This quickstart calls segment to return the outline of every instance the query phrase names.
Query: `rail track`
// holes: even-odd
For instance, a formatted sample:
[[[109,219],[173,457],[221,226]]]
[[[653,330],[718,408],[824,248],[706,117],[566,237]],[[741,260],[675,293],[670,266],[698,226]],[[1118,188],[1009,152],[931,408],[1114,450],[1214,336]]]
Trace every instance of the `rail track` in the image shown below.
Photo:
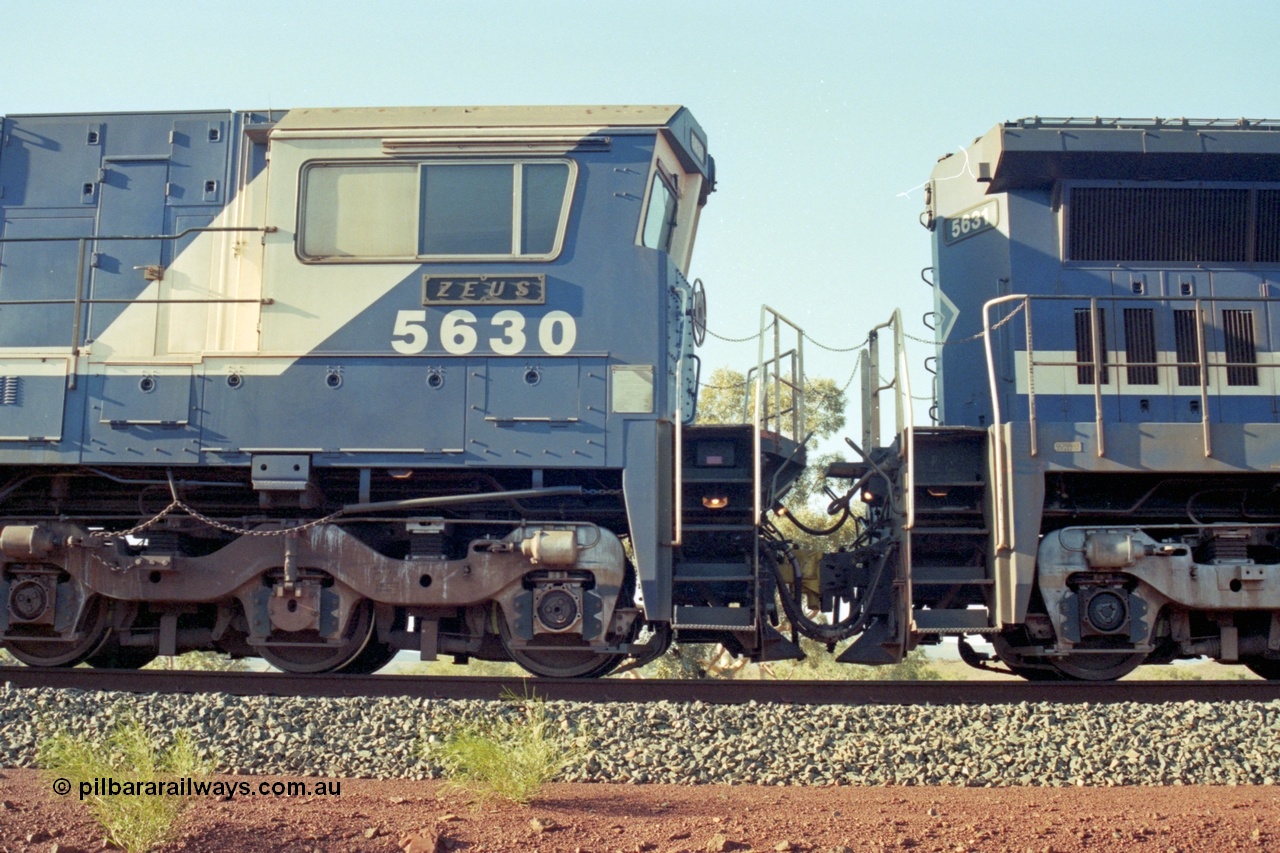
[[[781,703],[808,705],[916,705],[1013,704],[1023,702],[1083,703],[1144,703],[1254,701],[1280,700],[1280,681],[1126,681],[1108,683],[983,681],[769,681],[608,679],[591,680],[379,675],[318,675],[193,671],[157,671],[0,667],[0,682],[18,688],[42,687],[139,693],[207,693],[319,697],[408,696],[429,699],[465,699],[494,700],[516,696],[591,703],[618,702],[699,701],[712,704]]]

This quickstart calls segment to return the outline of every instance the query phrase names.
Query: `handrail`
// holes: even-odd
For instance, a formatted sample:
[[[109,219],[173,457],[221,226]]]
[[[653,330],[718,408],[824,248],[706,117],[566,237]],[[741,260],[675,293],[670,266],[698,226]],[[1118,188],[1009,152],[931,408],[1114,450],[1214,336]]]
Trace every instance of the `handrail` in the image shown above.
[[[904,530],[914,529],[916,503],[915,484],[915,471],[914,430],[912,419],[906,418],[905,413],[910,411],[911,390],[907,357],[900,314],[895,309],[895,344],[897,369],[898,373],[894,381],[901,377],[901,388],[896,395],[897,413],[897,429],[903,440],[907,466],[906,475],[906,501],[907,517]],[[908,587],[907,600],[910,600],[910,588]],[[910,575],[908,574],[908,584],[910,584]]]
[[[1025,315],[1024,320],[1028,367],[1027,372],[1028,380],[1028,401],[1030,428],[1030,455],[1035,458],[1038,454],[1038,437],[1034,374],[1032,367],[1034,363],[1034,347],[1032,327],[1032,313],[1029,307],[1024,308]],[[1015,383],[1016,381],[1016,366],[1015,368]]]
[[[194,233],[256,232],[265,233],[274,233],[279,229],[275,226],[194,226],[173,234],[149,235],[94,235],[86,237],[69,236],[21,237],[0,238],[0,243],[57,242],[86,241],[156,241],[177,240]]]
[[[1220,303],[1263,305],[1280,303],[1276,297],[1242,296],[1195,298],[1172,296],[1095,296],[1062,294],[1046,295],[1012,294],[988,300],[983,307],[983,332],[993,421],[998,433],[1003,421],[991,332],[1019,311],[1024,311],[1030,439],[1031,456],[1038,453],[1038,419],[1034,376],[1036,367],[1088,368],[1092,374],[1097,440],[1096,455],[1103,458],[1106,452],[1103,404],[1103,371],[1115,370],[1117,383],[1129,367],[1153,367],[1159,369],[1195,368],[1197,372],[1203,449],[1206,457],[1213,455],[1209,402],[1210,372],[1240,366],[1221,357],[1210,359],[1207,328],[1210,318],[1207,310]],[[1104,348],[1099,302],[1126,302],[1147,305],[1180,303],[1195,306],[1195,361],[1128,362],[1122,349],[1112,352]],[[1032,301],[1049,301],[1088,302],[1091,326],[1090,337],[1092,352],[1089,360],[1044,360],[1036,356],[1031,307]],[[1022,304],[997,322],[992,322],[992,311],[996,306],[1015,302]],[[1280,362],[1257,362],[1247,366],[1258,369],[1280,368]]]
[[[675,393],[671,402],[672,418],[674,422],[674,521],[671,542],[671,547],[680,547],[683,543],[683,467],[684,379],[684,354],[686,349],[687,337],[690,333],[691,320],[688,316],[688,306],[689,292],[683,288],[679,288],[678,293],[681,300],[679,356],[676,369]]]
[[[863,425],[863,446],[869,448],[880,447],[880,413],[879,392],[891,389],[895,390],[895,435],[902,435],[911,425],[909,414],[910,392],[906,358],[905,337],[900,311],[895,310],[890,319],[875,326],[869,331],[862,361]],[[893,353],[894,377],[883,384],[879,371],[879,332],[885,329],[893,330]]]
[[[911,391],[904,330],[900,310],[895,310],[888,320],[875,326],[868,332],[866,345],[861,362],[863,437],[863,447],[867,453],[881,446],[880,411],[880,392],[892,389],[895,393],[895,439],[899,441],[898,453],[906,462],[904,507],[905,517],[903,529],[910,530],[915,526],[915,470],[914,429],[911,414]],[[893,377],[884,381],[880,375],[880,332],[886,329],[892,330],[893,352],[892,357]]]
[[[798,325],[768,305],[762,305],[757,365],[747,373],[747,386],[756,390],[755,415],[751,421],[757,429],[770,427],[771,421],[775,426],[774,432],[800,442],[803,438],[806,423],[803,349],[805,334]],[[783,350],[782,329],[784,325],[794,334],[795,342],[789,349]],[[772,328],[772,357],[766,357],[766,333]],[[784,387],[790,390],[790,405],[784,405]],[[790,430],[784,428],[783,415],[790,415]],[[765,395],[772,399],[772,410],[766,404]],[[789,373],[789,378],[784,378],[784,373]]]
[[[987,367],[993,420],[991,432],[994,448],[992,466],[994,481],[992,489],[995,500],[993,515],[995,522],[995,538],[994,547],[997,552],[1009,548],[1004,502],[1005,454],[1002,430],[999,390],[997,382],[991,332],[994,327],[990,319],[990,310],[997,305],[1016,301],[1022,303],[1022,310],[1029,310],[1028,302],[1029,297],[1023,294],[1012,294],[988,300],[983,307],[983,338]],[[1028,364],[1028,372],[1034,369]]]
[[[60,299],[44,299],[0,300],[0,306],[45,305],[69,304],[74,306],[71,357],[67,380],[67,390],[74,390],[77,383],[79,352],[83,330],[84,306],[98,304],[249,304],[272,305],[275,300],[262,298],[252,299],[193,298],[168,299],[93,298],[86,295],[86,248],[91,243],[123,241],[175,241],[196,233],[274,233],[279,229],[275,226],[193,226],[173,234],[152,235],[12,237],[0,237],[0,244],[70,242],[78,242],[76,278],[72,297]]]
[[[1094,389],[1095,407],[1096,454],[1100,458],[1105,457],[1105,442],[1101,390],[1104,351],[1098,312],[1097,297],[1090,298],[1090,333],[1093,362],[1092,373]],[[1029,372],[1033,369],[1033,365],[1028,365]],[[1030,307],[1028,299],[1027,311]],[[1119,376],[1117,371],[1117,382]]]
[[[1201,364],[1198,371],[1200,382],[1202,425],[1202,433],[1205,457],[1211,457],[1212,451],[1210,440],[1208,394],[1208,364],[1204,325],[1205,318],[1201,300],[1197,298],[1195,302],[1197,343],[1197,356]]]

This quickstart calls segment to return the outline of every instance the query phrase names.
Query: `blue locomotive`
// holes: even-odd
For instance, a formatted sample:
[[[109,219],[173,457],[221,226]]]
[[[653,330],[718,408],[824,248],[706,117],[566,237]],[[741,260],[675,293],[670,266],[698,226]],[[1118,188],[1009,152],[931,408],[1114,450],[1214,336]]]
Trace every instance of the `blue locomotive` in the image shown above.
[[[764,453],[792,473],[798,449],[778,436],[757,448],[744,430],[691,430],[706,296],[684,277],[715,171],[703,130],[681,107],[524,107],[14,116],[4,118],[0,160],[0,641],[26,664],[131,667],[192,648],[263,657],[286,672],[374,671],[399,650],[516,661],[542,676],[591,676],[662,653],[681,624],[758,656],[772,637],[739,541],[752,538],[752,453]],[[694,478],[733,504],[701,533],[681,509],[684,458]],[[740,581],[675,583],[679,556],[689,565]]]
[[[1007,668],[1028,678],[1115,679],[1142,664],[1199,656],[1243,664],[1266,678],[1280,678],[1280,413],[1276,384],[1280,298],[1280,125],[1274,122],[1031,118],[999,125],[961,152],[941,158],[933,172],[921,221],[932,232],[933,264],[925,273],[935,295],[934,425],[900,427],[886,448],[869,447],[853,472],[879,484],[870,521],[880,532],[862,556],[831,561],[854,577],[878,617],[844,658],[868,662],[897,659],[910,646],[946,635],[984,635]],[[886,582],[875,585],[870,565],[887,554]],[[960,651],[977,666],[988,662],[962,638]]]
[[[922,219],[933,235],[933,424],[914,426],[901,318],[875,328],[863,356],[863,430],[854,461],[829,466],[833,514],[855,525],[845,547],[806,552],[787,539],[783,499],[805,466],[803,330],[766,307],[744,424],[694,424],[706,295],[686,278],[701,210],[716,182],[705,133],[685,108],[667,107],[321,109],[261,112],[8,116],[0,140],[0,644],[28,665],[133,667],[194,648],[262,658],[289,672],[373,672],[398,652],[513,661],[539,676],[590,677],[641,665],[679,643],[715,643],[758,661],[799,656],[799,634],[846,646],[841,661],[880,664],[952,635],[971,664],[991,665],[965,638],[984,636],[1007,668],[1028,678],[1116,679],[1142,663],[1206,655],[1280,678],[1280,430],[1272,325],[1280,276],[1280,127],[1264,122],[1026,120],[1002,125],[936,166]],[[898,419],[882,439],[881,397],[892,391]]]

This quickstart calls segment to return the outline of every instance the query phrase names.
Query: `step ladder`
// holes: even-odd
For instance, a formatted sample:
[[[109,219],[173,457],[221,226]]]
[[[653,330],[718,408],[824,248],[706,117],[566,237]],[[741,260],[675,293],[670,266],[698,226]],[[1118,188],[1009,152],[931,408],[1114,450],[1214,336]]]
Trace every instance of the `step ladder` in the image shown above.
[[[912,524],[903,530],[911,608],[911,630],[920,634],[966,634],[992,631],[994,582],[989,559],[991,536],[987,518],[987,433],[983,428],[914,427],[911,437],[914,444],[914,464],[909,481]]]
[[[806,466],[803,430],[805,415],[802,330],[766,305],[762,309],[758,362],[746,375],[741,424],[698,424],[683,428],[680,473],[681,534],[672,569],[673,626],[679,640],[690,642],[724,642],[759,661],[801,657],[798,647],[780,635],[769,623],[774,615],[773,568],[762,549],[760,524],[765,508],[772,508]]]

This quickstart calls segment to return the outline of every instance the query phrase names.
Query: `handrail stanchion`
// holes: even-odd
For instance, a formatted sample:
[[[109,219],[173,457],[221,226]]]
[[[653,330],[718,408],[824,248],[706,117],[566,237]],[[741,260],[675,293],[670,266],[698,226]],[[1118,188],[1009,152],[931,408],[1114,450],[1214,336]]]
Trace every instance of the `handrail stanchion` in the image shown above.
[[[73,390],[77,387],[78,363],[82,329],[82,316],[84,289],[86,239],[81,237],[78,241],[78,254],[76,278],[74,294],[74,303],[73,332],[71,346],[70,368],[67,379],[67,390]]]
[[[1212,457],[1212,452],[1208,397],[1208,375],[1209,367],[1205,337],[1205,318],[1201,299],[1196,298],[1195,303],[1195,310],[1197,337],[1197,354],[1200,364],[1200,383],[1202,438],[1205,458]]]
[[[1096,455],[1100,458],[1105,457],[1105,442],[1101,390],[1103,355],[1097,301],[1097,297],[1090,297],[1090,316],[1093,363],[1093,376],[1095,407]]]
[[[1034,352],[1030,296],[1023,300],[1024,319],[1026,343],[1026,361],[1028,400],[1030,455],[1035,458],[1038,454],[1038,431],[1034,375]]]
[[[1004,482],[1006,474],[1005,451],[1000,403],[992,340],[991,310],[997,305],[1012,301],[1026,301],[1028,296],[1021,294],[1011,294],[986,301],[983,307],[983,336],[993,420],[991,432],[994,442],[992,467],[994,472],[993,492],[995,497],[994,515],[996,534],[995,547],[997,551],[1009,548],[1006,519]]]
[[[896,364],[897,374],[894,379],[896,398],[897,430],[904,446],[907,465],[905,486],[907,494],[906,499],[907,515],[904,530],[914,529],[916,500],[915,491],[915,475],[914,430],[910,413],[911,392],[908,363],[900,312],[895,310],[893,318]],[[910,600],[910,592],[908,588],[908,600]]]

